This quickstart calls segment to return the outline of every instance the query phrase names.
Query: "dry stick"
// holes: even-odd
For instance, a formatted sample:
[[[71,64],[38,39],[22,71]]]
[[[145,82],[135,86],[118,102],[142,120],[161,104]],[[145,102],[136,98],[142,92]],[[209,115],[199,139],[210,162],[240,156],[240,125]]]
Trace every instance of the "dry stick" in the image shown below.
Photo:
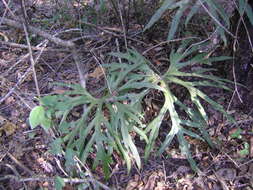
[[[27,43],[28,47],[29,55],[32,68],[34,80],[37,93],[38,97],[40,97],[40,91],[37,78],[37,74],[35,68],[35,62],[34,60],[32,51],[30,42],[28,33],[27,29],[27,25],[23,23],[23,26],[24,30]]]
[[[235,91],[241,103],[243,103],[243,101],[240,94],[238,90],[237,79],[235,71],[235,60],[236,44],[238,43],[237,38],[239,32],[239,28],[243,19],[243,14],[241,14],[239,19],[236,30],[236,37],[233,44],[233,67],[232,69],[234,81]],[[234,96],[234,92],[230,102],[232,103],[233,98]],[[239,10],[235,2],[233,1],[238,10]],[[229,111],[229,106],[228,109]],[[230,104],[229,105],[230,107]]]
[[[43,37],[56,44],[64,47],[73,48],[75,44],[74,43],[70,41],[66,41],[52,35],[44,31],[31,26],[28,26],[28,30],[31,31],[31,32]],[[4,18],[3,19],[3,24],[7,24],[6,25],[21,29],[23,29],[23,28],[22,24],[16,21],[10,19]]]
[[[54,180],[55,179],[51,177],[39,176],[27,178],[18,177],[13,175],[5,175],[4,177],[0,178],[0,182],[1,180],[12,179],[16,180],[20,182],[25,182],[38,181],[42,182],[41,181],[45,182],[43,181],[53,182]],[[66,183],[78,184],[83,183],[92,182],[92,179],[84,179],[74,178],[70,179],[66,178],[63,178],[63,181]],[[110,188],[97,181],[96,181],[100,186],[107,190],[110,190]]]
[[[104,32],[105,33],[109,34],[116,37],[127,37],[125,38],[136,42],[141,43],[145,45],[147,45],[146,43],[136,39],[122,35],[123,34],[118,34],[114,32],[111,32],[110,29],[105,29],[105,26],[104,28],[88,22],[82,21],[82,23],[88,26],[93,27]]]
[[[55,156],[54,158],[55,160],[57,165],[62,172],[66,177],[70,177],[69,176],[62,167],[60,162]]]
[[[106,74],[103,67],[102,66],[99,60],[99,59],[93,50],[90,51],[93,57],[101,69],[107,84],[107,86],[109,90],[110,94],[114,94],[113,93],[111,89],[110,84],[106,76]]]
[[[23,81],[25,79],[32,69],[32,66],[30,66],[27,70],[20,78],[14,86],[4,97],[0,99],[0,104],[8,98],[14,91]],[[35,60],[35,65],[41,55],[43,51],[43,49],[42,49],[39,54]],[[47,44],[44,44],[44,48],[46,45]]]
[[[44,31],[31,26],[28,26],[28,30],[38,35],[43,37],[56,44],[60,46],[66,47],[71,49],[72,53],[73,53],[73,57],[79,73],[80,81],[81,84],[84,89],[86,86],[85,80],[82,68],[81,67],[80,60],[74,43],[70,41],[66,40],[63,40],[48,33]],[[21,29],[23,28],[22,24],[21,24],[18,22],[10,19],[4,18],[3,19],[3,24],[4,24]],[[80,74],[81,73],[83,74]]]
[[[124,39],[126,50],[128,49],[127,41],[126,34],[126,30],[122,15],[122,12],[119,4],[119,0],[117,0],[118,4],[119,13],[121,24],[122,30],[123,28]]]
[[[9,164],[5,164],[3,165],[11,169],[12,171],[15,175],[15,176],[12,177],[18,178],[22,177],[21,176],[16,169],[17,168],[15,168]],[[25,183],[23,182],[22,182],[26,190],[27,189],[28,189]],[[2,178],[3,179],[7,176],[9,175],[7,175]],[[0,180],[1,182],[1,177]]]
[[[3,2],[4,4],[5,2],[5,7],[6,7],[2,17],[0,21],[0,26],[2,24],[2,20],[6,15],[8,10],[10,10],[8,6],[8,5],[10,1],[9,1],[7,5],[6,2],[3,0],[2,0]],[[11,13],[12,13],[12,12],[11,11]]]
[[[196,37],[184,37],[186,38],[181,38],[170,40],[164,41],[157,44],[149,48],[142,53],[142,55],[148,54],[146,53],[150,51],[151,51],[151,50],[166,44],[168,44],[172,42],[176,42],[190,39],[199,39]],[[209,38],[208,39],[209,41]]]
[[[34,104],[31,100],[30,102],[26,101],[23,97],[21,97],[20,93],[16,91],[12,92],[17,96],[26,107],[30,110],[31,110],[36,106],[35,103]]]
[[[243,15],[244,14],[240,15],[239,23],[238,23],[236,31],[236,36],[238,35],[240,23],[242,22],[247,34],[248,39],[250,44],[251,50],[253,53],[253,48],[251,38],[249,34],[249,32],[247,28],[246,24],[243,17]],[[237,83],[236,78],[234,66],[235,65],[234,58],[233,60],[233,73],[235,84],[235,89],[240,101],[243,103],[242,99],[240,95],[237,87]],[[234,50],[233,53],[233,57],[234,57],[236,49],[235,50],[236,42],[237,42],[235,39],[233,50]],[[236,3],[234,2],[236,1],[233,1],[237,9],[239,10],[239,9]],[[243,11],[243,14],[244,13],[246,6],[246,4]]]
[[[9,157],[9,159],[10,157],[12,161],[13,161],[20,167],[24,170],[30,175],[33,176],[31,175],[35,175],[34,174],[31,170],[26,167],[16,159],[13,155],[8,152],[7,154]]]
[[[89,182],[90,180],[91,184],[92,182],[94,186],[97,186],[93,183],[96,183],[104,189],[106,190],[110,190],[110,188],[100,182],[96,180],[88,168],[89,167],[86,167],[84,163],[76,156],[74,156],[74,158],[86,171],[86,172],[90,178]]]
[[[250,44],[251,50],[253,53],[253,47],[250,35],[244,19],[243,16],[246,8],[246,4],[245,3],[245,7],[243,9],[242,15],[241,13],[240,16],[239,23],[241,21],[243,24],[247,34],[248,39]],[[235,5],[238,10],[239,13],[239,8],[236,3],[235,0],[233,0],[234,5]],[[238,24],[236,33],[237,32],[238,33],[239,28],[239,24]],[[247,4],[248,0],[246,0],[246,2]]]
[[[79,57],[76,49],[74,45],[74,47],[70,49],[72,49],[72,54],[78,70],[80,81],[81,86],[85,89],[86,87],[86,81],[85,72],[82,64],[80,64],[80,57]]]
[[[29,57],[29,54],[27,54],[25,55],[20,58],[19,59],[18,61],[8,68],[8,70],[3,73],[2,76],[2,77],[7,76],[10,71],[20,63],[24,60]],[[37,45],[37,47],[41,45],[41,43]]]
[[[234,38],[236,38],[236,36],[235,36],[224,26],[219,22],[220,21],[216,19],[210,12],[207,7],[203,4],[202,0],[197,0],[199,1],[201,5],[212,19],[223,29],[230,35]]]
[[[28,49],[28,46],[27,45],[15,43],[6,41],[1,41],[0,39],[0,45],[10,46],[11,47],[24,49]],[[70,50],[63,49],[59,49],[45,48],[44,51],[68,51]],[[33,50],[37,50],[36,51],[43,49],[41,47],[31,46],[32,51]]]
[[[7,4],[5,0],[2,0],[3,3],[6,9],[7,10],[8,10],[13,18],[17,18],[16,17],[9,7],[9,5],[8,7],[9,1],[8,4]],[[4,15],[2,19],[1,22],[2,24],[2,21],[4,17]]]

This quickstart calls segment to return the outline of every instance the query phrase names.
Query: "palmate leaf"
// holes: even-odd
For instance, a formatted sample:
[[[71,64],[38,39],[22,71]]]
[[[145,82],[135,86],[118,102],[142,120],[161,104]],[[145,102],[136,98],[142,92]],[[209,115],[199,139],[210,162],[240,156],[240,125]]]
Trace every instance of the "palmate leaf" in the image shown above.
[[[192,58],[194,60],[185,61],[185,60],[189,52],[180,53],[180,51],[172,51],[170,55],[170,64],[168,70],[162,78],[163,82],[160,81],[164,89],[162,90],[165,100],[163,107],[158,115],[149,125],[146,130],[147,134],[149,131],[149,145],[147,145],[145,153],[145,158],[147,158],[151,151],[155,140],[157,138],[161,123],[164,113],[169,112],[172,124],[171,129],[168,133],[158,152],[161,155],[170,144],[173,138],[177,136],[181,149],[182,153],[185,153],[192,167],[195,171],[199,172],[195,163],[191,156],[187,142],[184,138],[185,135],[203,140],[205,139],[211,147],[216,147],[211,140],[206,129],[208,118],[207,114],[201,102],[202,99],[207,102],[215,109],[223,113],[228,119],[232,119],[226,112],[221,105],[212,100],[204,93],[196,87],[205,86],[217,87],[229,90],[226,86],[226,84],[224,80],[214,76],[206,74],[203,74],[207,71],[210,72],[210,69],[200,69],[201,64],[209,63],[213,60],[218,61],[225,60],[229,57],[206,58],[205,54],[196,56]],[[196,105],[192,108],[189,108],[185,105],[181,103],[171,91],[168,84],[174,83],[187,89],[190,95],[190,100]],[[187,114],[189,119],[188,120],[182,119],[178,114],[175,105],[176,104],[183,108]],[[194,64],[198,64],[198,70],[193,70],[189,73],[180,70],[189,65],[194,66]],[[199,134],[197,134],[195,129],[194,132],[187,128],[185,127],[192,127],[199,130]],[[182,77],[191,77],[191,82],[186,79],[188,78],[180,78]],[[193,53],[192,49],[189,50]],[[193,81],[194,77],[196,81]]]
[[[175,0],[165,0],[162,5],[156,12],[152,17],[147,25],[145,26],[144,31],[145,31],[154,25],[162,16],[165,12],[166,11],[175,3]]]
[[[172,21],[168,35],[167,40],[171,40],[173,39],[175,35],[179,24],[184,12],[187,8],[187,6],[183,4],[184,5],[181,5],[179,9],[176,13]]]
[[[124,159],[129,173],[132,163],[134,163],[141,168],[141,157],[136,142],[136,138],[138,138],[146,143],[144,159],[147,159],[150,154],[153,150],[164,117],[168,113],[171,119],[171,128],[168,132],[166,138],[159,148],[158,153],[162,154],[176,136],[179,143],[181,151],[188,159],[194,170],[198,171],[196,164],[192,158],[185,136],[190,136],[198,139],[205,140],[212,146],[212,142],[206,130],[206,122],[208,118],[201,101],[203,100],[210,104],[216,109],[228,116],[221,105],[212,100],[203,92],[197,87],[210,86],[216,86],[226,89],[226,81],[205,73],[211,71],[211,69],[200,69],[201,65],[211,63],[215,59],[206,58],[206,54],[191,56],[197,49],[195,47],[189,48],[186,42],[176,51],[171,52],[169,62],[169,67],[163,76],[158,76],[150,67],[150,62],[135,50],[128,50],[127,53],[115,53],[111,54],[117,59],[121,59],[120,63],[114,63],[105,65],[107,74],[106,76],[110,90],[104,89],[102,97],[98,98],[92,96],[86,89],[82,89],[81,85],[66,85],[70,90],[63,94],[44,97],[41,100],[42,106],[45,106],[45,111],[50,110],[51,118],[56,117],[59,123],[55,125],[61,136],[56,141],[58,146],[62,147],[54,152],[66,151],[69,160],[73,159],[73,156],[78,156],[82,162],[86,162],[92,152],[96,159],[92,159],[94,168],[101,164],[105,174],[108,177],[113,152],[117,152]],[[164,103],[159,113],[149,124],[145,124],[143,115],[142,100],[149,93],[151,89],[159,91],[164,95]],[[171,83],[178,85],[186,89],[194,106],[190,108],[178,100],[170,87]],[[71,121],[71,111],[77,107],[82,107],[86,105],[83,113],[75,121]],[[184,69],[189,66],[193,67],[198,64],[198,70],[195,71],[185,72]],[[188,116],[182,119],[177,108],[183,109]],[[216,58],[216,60],[223,60],[226,58]]]
[[[248,17],[251,24],[253,25],[253,14],[252,7],[248,4],[246,0],[239,0],[239,12],[242,17],[245,12],[247,16]]]
[[[197,0],[193,6],[192,6],[191,10],[188,15],[186,19],[185,24],[187,26],[189,22],[192,18],[197,12],[199,9],[201,5]]]
[[[205,2],[208,4],[208,5],[211,11],[217,20],[219,20],[219,15],[222,19],[222,20],[225,24],[225,26],[229,28],[230,27],[230,23],[228,14],[225,11],[221,4],[220,4],[213,0],[199,0]]]
[[[179,147],[181,151],[181,154],[186,156],[186,157],[190,164],[192,169],[199,174],[201,174],[202,173],[197,166],[197,165],[193,158],[192,157],[191,153],[189,149],[189,143],[185,140],[184,135],[185,134],[180,131],[177,135],[177,138],[179,143]]]
[[[144,29],[144,32],[152,27],[157,21],[161,19],[163,14],[168,10],[175,10],[175,14],[172,19],[172,20],[167,37],[167,40],[172,40],[174,37],[179,27],[178,27],[180,22],[181,24],[183,19],[185,26],[187,26],[189,22],[194,16],[194,15],[198,14],[199,9],[203,6],[205,6],[206,12],[206,14],[215,22],[213,22],[216,27],[215,31],[218,33],[221,38],[225,43],[226,46],[227,42],[227,39],[225,34],[226,32],[232,35],[228,30],[230,27],[230,15],[228,15],[222,5],[213,0],[196,0],[193,5],[192,1],[188,0],[178,0],[180,1],[172,0],[164,0],[161,6],[155,13],[147,24]],[[246,6],[246,12],[249,18],[253,20],[252,11],[250,10],[250,6]],[[186,14],[185,14],[186,10],[190,10],[190,12]],[[186,18],[183,16],[184,15],[186,15]],[[239,1],[243,1],[245,0],[241,0]],[[243,7],[243,3],[241,3],[242,5]]]
[[[158,153],[162,154],[176,136],[178,139],[182,153],[185,154],[194,170],[199,172],[189,150],[189,145],[184,138],[185,135],[203,140],[205,139],[211,147],[215,147],[211,140],[206,129],[208,118],[204,108],[200,100],[202,99],[209,103],[216,109],[220,111],[229,117],[224,110],[221,105],[212,100],[196,87],[205,86],[217,87],[229,90],[226,86],[227,81],[211,75],[205,74],[205,72],[210,72],[214,69],[208,69],[200,68],[201,64],[207,64],[211,65],[211,61],[221,61],[229,59],[229,57],[225,57],[207,58],[206,53],[199,54],[187,60],[187,57],[196,51],[196,47],[187,48],[187,43],[185,43],[176,51],[172,51],[170,55],[170,64],[167,72],[160,78],[155,75],[152,75],[152,71],[148,71],[150,74],[153,78],[153,80],[146,79],[147,75],[140,72],[141,78],[146,82],[135,81],[134,78],[130,82],[126,82],[119,91],[147,88],[148,89],[155,89],[161,91],[165,98],[164,104],[156,118],[150,123],[144,131],[147,135],[148,139],[144,157],[147,159],[152,151],[163,119],[166,113],[170,114],[171,121],[172,125],[170,130],[164,141],[159,149]],[[169,83],[174,83],[187,89],[190,95],[190,100],[194,103],[195,107],[193,108],[189,108],[179,102],[175,95],[171,92]],[[180,105],[188,115],[189,119],[187,120],[181,118],[178,113],[175,106],[176,104]],[[194,67],[195,63],[199,67],[195,72],[194,68],[190,73],[181,71],[184,67],[189,66]],[[147,60],[140,55],[133,53],[131,54],[140,62],[145,62],[149,64]],[[196,81],[189,81],[178,77],[190,77],[196,79]],[[189,128],[194,128],[199,130],[199,134],[197,134],[196,130],[193,131]],[[120,57],[128,58],[125,55]],[[133,61],[133,58],[126,60]],[[184,49],[188,49],[185,52]]]

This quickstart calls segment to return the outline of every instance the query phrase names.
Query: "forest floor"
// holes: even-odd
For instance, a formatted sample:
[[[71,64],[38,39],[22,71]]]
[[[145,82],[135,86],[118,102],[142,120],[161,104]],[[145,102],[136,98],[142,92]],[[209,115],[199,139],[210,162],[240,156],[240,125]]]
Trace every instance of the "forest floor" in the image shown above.
[[[141,170],[134,167],[128,175],[125,165],[119,157],[115,159],[109,180],[105,180],[101,168],[91,169],[87,166],[87,175],[98,183],[98,189],[157,190],[169,190],[176,189],[180,190],[203,189],[221,190],[238,189],[253,189],[253,86],[253,73],[251,68],[244,84],[247,88],[238,87],[237,91],[228,91],[213,89],[205,89],[205,91],[212,99],[217,100],[232,114],[237,123],[232,125],[218,112],[207,106],[206,109],[210,117],[208,132],[219,146],[218,150],[212,150],[205,142],[189,138],[188,140],[192,146],[192,154],[203,174],[199,176],[193,172],[187,160],[179,154],[177,142],[173,142],[167,153],[158,158],[154,153]],[[0,18],[0,170],[0,190],[9,189],[54,189],[54,176],[61,176],[70,179],[63,189],[68,190],[76,189],[80,183],[87,183],[80,179],[73,182],[66,173],[63,162],[63,158],[51,155],[50,151],[48,134],[41,128],[30,129],[28,120],[29,114],[32,108],[38,105],[36,86],[23,29],[12,27],[2,23]],[[96,59],[103,60],[108,53],[124,49],[127,40],[128,47],[134,48],[152,62],[154,67],[161,72],[167,67],[164,59],[171,50],[171,43],[162,43],[167,29],[167,25],[142,34],[143,22],[148,20],[155,10],[155,3],[150,6],[144,7],[145,13],[130,12],[128,17],[124,17],[125,28],[128,32],[127,37],[120,23],[120,17],[116,17],[113,11],[100,12],[98,6],[93,9],[72,6],[59,2],[55,4],[51,1],[26,1],[29,24],[37,28],[41,28],[63,39],[68,39],[78,44],[78,52],[82,57],[81,61],[84,65],[87,76],[87,88],[91,93],[102,87],[104,83],[104,74]],[[30,35],[33,54],[36,61],[36,78],[41,95],[56,94],[62,94],[66,89],[52,85],[53,82],[79,83],[78,71],[73,61],[71,52],[67,49],[54,44],[36,35]],[[12,13],[17,17],[23,17],[20,4],[13,0],[11,12],[0,2],[0,9],[1,18],[12,18]],[[162,99],[157,93],[149,94],[149,99],[152,103],[152,108],[145,111],[147,115],[153,116],[161,107]],[[218,75],[233,81],[233,65],[225,61],[222,66],[214,64],[218,69]],[[226,47],[217,47],[213,54],[232,56],[231,44]],[[163,139],[169,128],[166,122],[160,132],[159,139]],[[244,48],[249,48],[247,39],[241,47],[241,52],[248,52]],[[95,189],[94,182],[90,182],[90,189]],[[200,23],[198,28],[206,28],[205,24]],[[173,44],[174,47],[184,39],[180,39]],[[80,16],[84,19],[83,23],[79,22]],[[244,53],[239,56],[250,56]],[[242,97],[242,101],[238,98],[238,94]],[[81,15],[85,11],[85,16]],[[199,22],[195,22],[192,27]]]

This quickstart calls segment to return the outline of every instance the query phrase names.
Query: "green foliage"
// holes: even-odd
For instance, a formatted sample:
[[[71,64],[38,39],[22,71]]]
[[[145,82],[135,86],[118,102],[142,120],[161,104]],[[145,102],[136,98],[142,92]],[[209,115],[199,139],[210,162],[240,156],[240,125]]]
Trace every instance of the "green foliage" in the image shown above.
[[[229,29],[230,25],[229,16],[225,12],[221,5],[213,0],[198,0],[194,2],[190,0],[178,0],[180,1],[172,0],[164,0],[162,5],[161,6],[155,13],[150,20],[146,26],[145,25],[144,31],[152,27],[157,21],[161,19],[163,14],[167,11],[169,10],[173,10],[176,12],[172,20],[167,38],[167,40],[172,40],[174,37],[179,27],[179,25],[182,21],[183,18],[185,21],[185,27],[193,17],[193,16],[197,14],[200,8],[204,8],[208,15],[213,19],[217,29],[218,34],[222,37],[225,43],[226,41],[225,32],[227,27]],[[184,16],[188,10],[190,10],[186,17]]]
[[[239,12],[242,17],[244,14],[245,12],[247,16],[248,17],[251,24],[253,25],[253,14],[252,7],[244,0],[239,0]]]
[[[239,151],[239,153],[241,157],[245,157],[245,156],[249,155],[250,150],[250,146],[249,143],[245,142],[244,143],[244,148],[243,149]]]
[[[189,149],[189,145],[185,139],[185,136],[189,136],[207,141],[212,148],[214,146],[206,130],[208,117],[201,102],[203,100],[212,105],[213,108],[225,114],[229,118],[222,106],[211,99],[203,92],[198,88],[205,87],[217,87],[229,90],[225,85],[225,81],[217,77],[205,73],[213,69],[209,69],[201,68],[200,65],[205,65],[210,64],[210,61],[215,61],[228,59],[228,57],[206,58],[206,54],[199,54],[186,60],[187,56],[191,55],[196,50],[195,48],[187,49],[183,52],[179,52],[184,49],[180,48],[180,51],[172,51],[170,55],[170,63],[169,68],[162,77],[161,83],[163,87],[163,93],[165,98],[165,102],[158,116],[150,123],[145,132],[150,132],[149,138],[151,144],[147,145],[146,154],[146,158],[148,157],[153,146],[154,142],[157,137],[159,128],[166,112],[169,112],[171,119],[172,126],[159,150],[159,154],[163,153],[170,144],[173,138],[176,137],[179,143],[181,151],[188,159],[193,169],[197,171],[196,163],[192,159]],[[189,92],[190,99],[194,106],[192,107],[188,107],[181,102],[179,100],[173,93],[171,89],[171,84],[174,84],[184,87]],[[180,107],[189,117],[186,119],[181,118],[176,108],[176,105]],[[187,72],[181,71],[185,68],[191,66],[192,70],[191,72]],[[191,80],[182,80],[187,77],[191,77]],[[195,65],[199,67],[198,69],[194,69]],[[194,82],[193,78],[197,79]]]
[[[47,117],[44,107],[40,106],[36,106],[30,113],[29,118],[30,125],[32,129],[38,126],[39,125],[41,125],[46,131],[50,128],[51,124],[51,122],[50,118]]]
[[[241,134],[243,130],[240,128],[238,128],[235,132],[230,135],[232,139],[233,138],[242,139],[242,135]]]
[[[63,179],[64,178],[62,178],[58,176],[56,176],[54,182],[55,180],[55,189],[58,190],[62,190],[62,189],[65,185],[65,183]]]
[[[164,141],[159,149],[158,153],[162,154],[170,144],[173,138],[177,138],[180,147],[181,153],[187,157],[193,169],[198,172],[196,164],[191,156],[189,144],[184,136],[189,136],[203,140],[205,140],[213,147],[214,145],[211,140],[206,129],[208,118],[203,105],[202,101],[209,103],[215,109],[222,112],[229,118],[222,106],[217,103],[208,97],[201,89],[208,87],[217,87],[229,90],[225,84],[226,81],[210,74],[213,69],[206,69],[201,65],[211,65],[211,61],[220,61],[228,59],[228,57],[221,57],[207,58],[207,54],[203,53],[194,56],[197,49],[193,47],[187,48],[188,44],[184,44],[176,51],[172,51],[168,60],[169,66],[167,71],[161,77],[150,68],[150,62],[134,50],[130,50],[126,53],[112,53],[111,55],[121,60],[121,63],[113,62],[104,66],[108,72],[106,76],[107,86],[103,93],[103,97],[97,98],[90,94],[87,90],[76,84],[56,84],[70,88],[70,90],[63,94],[46,96],[40,99],[42,107],[40,106],[31,112],[30,122],[33,127],[37,125],[41,124],[41,119],[35,121],[35,115],[47,115],[48,118],[52,118],[56,121],[56,129],[60,136],[52,142],[52,153],[59,154],[65,150],[66,167],[71,170],[76,162],[72,159],[75,155],[83,162],[91,160],[94,168],[101,164],[107,178],[110,172],[109,167],[113,160],[111,155],[115,152],[121,155],[125,162],[129,172],[134,162],[140,169],[141,165],[141,157],[136,142],[138,138],[146,143],[145,154],[145,159],[147,159],[152,151],[160,129],[161,124],[167,112],[170,116],[172,125]],[[149,124],[145,124],[142,103],[144,97],[152,89],[158,90],[164,95],[165,99],[164,103],[159,113]],[[172,85],[177,85],[185,88],[188,92],[192,106],[186,105],[178,99],[176,94],[173,93]],[[71,110],[81,108],[85,105],[84,112],[77,118],[73,119],[71,115]],[[179,111],[183,111],[188,117],[181,117]],[[91,154],[96,156],[92,159],[88,159]]]

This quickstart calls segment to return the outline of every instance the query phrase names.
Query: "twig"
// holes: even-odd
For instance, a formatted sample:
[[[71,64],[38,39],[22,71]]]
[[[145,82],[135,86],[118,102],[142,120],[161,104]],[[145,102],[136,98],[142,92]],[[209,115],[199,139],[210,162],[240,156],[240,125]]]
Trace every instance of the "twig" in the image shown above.
[[[229,111],[233,101],[234,97],[236,93],[234,90],[232,96],[230,100],[226,111],[228,112]]]
[[[117,37],[124,37],[124,33],[122,36],[122,34],[118,34],[114,32],[110,31],[110,29],[106,27],[101,27],[94,24],[88,22],[82,21],[82,23],[86,25],[97,29],[103,31],[103,32],[111,35]],[[128,38],[129,40],[144,44],[144,45],[148,45],[146,43],[131,37],[125,36],[127,40]]]
[[[230,127],[234,127],[236,125],[249,122],[253,122],[253,119],[246,119],[244,120],[240,120],[236,121],[236,124],[234,124]],[[231,123],[227,122],[223,125],[226,126],[230,124]]]
[[[30,66],[27,70],[19,79],[12,89],[10,90],[9,91],[5,96],[0,99],[0,104],[6,100],[14,91],[23,81],[27,76],[30,72],[32,68],[32,66]],[[43,49],[38,53],[40,54],[36,57],[35,61],[35,65],[36,64],[41,55],[43,51]],[[45,49],[47,43],[45,43],[44,46]]]
[[[241,163],[239,167],[241,168],[242,166],[250,164],[252,161],[253,163],[253,159],[250,160],[242,164]]]
[[[40,29],[34,28],[36,27],[28,26],[28,30],[38,35],[43,37],[56,44],[65,47],[72,48],[74,47],[74,43],[70,41],[66,40],[63,40],[48,33]],[[5,24],[16,28],[23,29],[23,25],[20,23],[14,20],[9,19],[5,18],[3,18],[3,24]]]
[[[108,80],[105,72],[104,69],[101,64],[98,57],[97,56],[93,50],[90,51],[93,57],[97,63],[99,67],[100,67],[102,71],[107,84],[107,86],[109,90],[110,94],[113,94]]]
[[[86,86],[84,74],[82,68],[80,61],[75,45],[76,44],[71,41],[67,40],[63,40],[42,30],[36,28],[31,26],[27,26],[27,29],[32,32],[43,37],[56,44],[65,47],[70,48],[71,51],[73,55],[73,57],[79,73],[80,82],[83,88],[87,87]],[[12,20],[4,18],[3,20],[3,24],[22,29],[24,27],[19,22]]]
[[[86,89],[86,73],[83,66],[80,61],[80,58],[79,57],[76,49],[74,45],[71,49],[72,51],[73,58],[75,62],[78,72],[81,86],[85,89]],[[85,104],[83,104],[83,113],[85,113],[87,109],[87,105]]]
[[[54,158],[55,160],[57,165],[61,171],[62,171],[65,176],[69,177],[69,176],[62,167],[60,162],[55,156]]]
[[[165,44],[168,44],[172,42],[176,42],[190,39],[197,39],[197,37],[184,37],[186,38],[181,38],[170,40],[164,41],[157,44],[149,48],[142,53],[142,55],[148,54],[146,53],[150,51],[151,51],[151,50],[161,46]]]
[[[74,48],[73,46],[72,51],[73,58],[76,64],[78,70],[80,81],[81,86],[84,88],[86,88],[85,71],[82,64],[80,63],[80,59],[78,55],[77,51],[75,47]]]
[[[1,19],[0,22],[0,26],[2,24],[2,20],[6,15],[8,10],[10,10],[8,6],[9,2],[11,1],[9,0],[8,4],[3,0],[2,1],[5,6],[6,7]],[[11,13],[12,13],[12,12],[11,11]],[[6,6],[6,5],[7,5],[7,6]]]
[[[0,40],[0,45],[4,45],[16,48],[27,49],[28,49],[28,46],[23,44],[14,43],[12,42],[4,41]],[[66,49],[59,49],[45,48],[44,51],[70,51]],[[33,50],[37,50],[36,51],[43,49],[41,47],[31,46],[32,51]]]
[[[15,170],[17,169],[12,166],[8,164],[5,164],[3,165],[11,169],[12,171],[16,176],[11,175],[9,176],[13,176],[15,178],[20,178],[21,177],[17,170]],[[5,176],[1,178],[0,177],[0,181],[3,180],[8,179],[8,176],[10,175],[7,175]],[[25,183],[23,182],[22,182],[25,188],[26,190],[27,188],[27,187]]]
[[[6,9],[7,10],[8,10],[13,18],[17,18],[16,17],[9,7],[9,5],[8,7],[9,1],[8,4],[7,4],[5,0],[2,0],[3,3]],[[4,17],[3,15],[1,22],[2,23]]]
[[[225,156],[229,158],[228,159],[232,161],[237,168],[238,170],[240,168],[237,162],[233,159],[231,157],[229,154],[225,153]]]
[[[214,170],[212,170],[216,178],[220,183],[222,187],[223,190],[229,190],[228,185],[227,185],[225,180],[223,179],[222,178],[222,177],[217,174]]]
[[[34,80],[37,93],[38,97],[40,97],[40,91],[37,78],[37,74],[35,68],[35,62],[33,56],[33,54],[30,42],[28,31],[28,24],[26,19],[27,15],[26,10],[24,4],[24,0],[22,0],[22,8],[24,16],[25,22],[23,23],[23,27],[25,34],[26,40],[28,47],[29,55],[32,69],[33,75]]]
[[[90,180],[93,184],[96,183],[104,189],[106,190],[110,190],[110,188],[100,182],[96,180],[95,179],[91,172],[89,170],[77,156],[74,156],[74,159],[85,169],[88,174],[90,178]]]
[[[245,21],[243,17],[245,11],[246,5],[245,3],[245,8],[244,6],[242,14],[240,14],[240,18],[238,23],[239,23],[237,27],[237,31],[236,32],[238,33],[240,22],[240,20],[243,24],[246,31],[249,42],[251,48],[252,54],[253,52],[253,47],[251,38],[247,27]],[[235,5],[238,10],[239,13],[239,8],[236,3],[235,0],[233,0],[234,5]]]
[[[119,42],[117,37],[115,40],[115,41],[117,49],[118,54],[120,51]],[[119,57],[118,56],[119,63],[122,64],[122,59]]]
[[[3,77],[7,76],[10,71],[20,63],[24,60],[29,57],[29,54],[27,54],[25,55],[20,58],[19,59],[18,61],[8,68],[8,70],[3,73],[2,76]],[[41,42],[38,46],[37,44],[37,47],[41,46],[42,43]]]
[[[13,161],[20,167],[24,170],[30,175],[31,175],[31,176],[35,174],[31,171],[31,170],[26,167],[16,159],[13,155],[8,152],[7,154],[12,161]]]
[[[236,34],[235,32],[236,37],[233,44],[233,65],[232,70],[234,81],[235,92],[237,95],[241,103],[243,103],[243,101],[240,94],[238,90],[237,79],[235,71],[235,63],[236,65],[235,60],[236,44],[238,43],[237,39],[239,31],[239,26],[240,28],[241,23],[243,20],[243,14],[241,15],[240,16],[236,29]],[[237,8],[238,10],[238,8],[235,2],[233,0],[233,2]],[[232,98],[233,98],[234,94],[233,94]],[[230,100],[232,101],[232,99]]]
[[[236,38],[236,36],[235,36],[224,26],[219,22],[220,21],[216,19],[210,12],[207,7],[203,4],[202,0],[197,0],[199,1],[201,5],[212,19],[223,29],[230,35],[234,38]]]
[[[122,12],[119,4],[119,0],[117,0],[118,4],[117,4],[119,12],[120,19],[121,23],[121,26],[123,31],[124,39],[126,50],[128,49],[127,41],[126,34],[126,30],[123,19],[122,14]]]

